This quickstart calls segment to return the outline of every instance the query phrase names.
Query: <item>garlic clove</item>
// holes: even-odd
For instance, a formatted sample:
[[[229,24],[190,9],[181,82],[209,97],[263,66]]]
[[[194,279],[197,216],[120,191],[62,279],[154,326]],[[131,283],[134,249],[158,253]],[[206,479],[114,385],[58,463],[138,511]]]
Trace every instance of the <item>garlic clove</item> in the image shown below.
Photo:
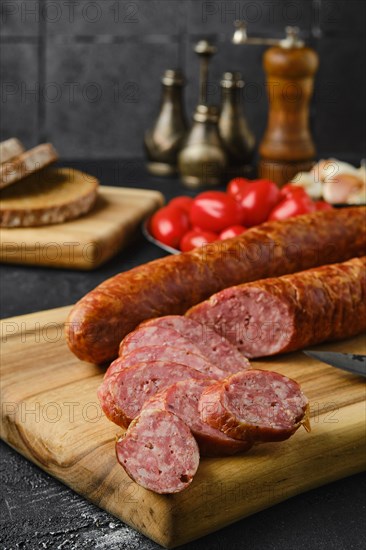
[[[326,160],[322,159],[312,168],[312,171],[320,181],[327,182],[331,180],[337,180],[340,175],[346,174],[353,175],[357,177],[359,176],[359,169],[348,163],[339,160],[334,158],[331,158]]]
[[[335,204],[343,204],[349,202],[349,197],[358,195],[363,187],[362,180],[357,176],[349,174],[338,174],[337,178],[326,181],[323,185],[323,196],[326,201]]]

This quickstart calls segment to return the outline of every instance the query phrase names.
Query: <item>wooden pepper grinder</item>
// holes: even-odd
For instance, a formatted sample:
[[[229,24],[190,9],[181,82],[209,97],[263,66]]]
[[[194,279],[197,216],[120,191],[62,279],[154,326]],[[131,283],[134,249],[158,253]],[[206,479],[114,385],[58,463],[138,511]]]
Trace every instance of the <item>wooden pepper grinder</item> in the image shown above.
[[[299,171],[308,171],[314,163],[316,154],[315,147],[309,129],[309,103],[313,92],[314,78],[319,63],[317,53],[312,49],[305,46],[298,36],[299,29],[295,27],[286,27],[287,37],[282,40],[247,37],[245,22],[236,22],[237,29],[233,38],[233,42],[239,44],[262,44],[273,45],[265,52],[263,63],[267,79],[267,87],[269,102],[269,111],[267,128],[259,148],[260,161],[259,166],[259,177],[272,180],[281,185],[288,183]]]

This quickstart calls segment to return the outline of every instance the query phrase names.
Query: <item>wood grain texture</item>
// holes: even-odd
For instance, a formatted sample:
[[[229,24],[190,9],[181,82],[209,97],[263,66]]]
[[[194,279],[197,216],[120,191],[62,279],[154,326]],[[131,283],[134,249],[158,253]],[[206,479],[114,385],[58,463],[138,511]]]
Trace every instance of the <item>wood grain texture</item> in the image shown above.
[[[305,47],[286,48],[275,46],[266,50],[263,57],[263,64],[266,75],[269,104],[269,110],[267,127],[259,149],[260,156],[259,171],[260,177],[270,179],[280,185],[287,183],[299,172],[310,170],[315,161],[316,153],[309,126],[309,104],[313,92],[314,78],[319,62],[317,53],[313,49]]]
[[[258,445],[246,455],[219,459],[203,459],[192,485],[185,491],[176,495],[157,495],[135,484],[115,461],[114,444],[119,429],[103,417],[95,393],[103,375],[103,369],[77,360],[68,349],[64,340],[63,327],[69,308],[60,308],[4,320],[1,324],[2,351],[1,372],[1,437],[22,454],[82,495],[165,547],[174,547],[204,535],[301,492],[363,470],[365,466],[365,386],[362,379],[314,361],[300,353],[254,362],[257,367],[275,370],[299,380],[310,401],[312,432],[299,431],[287,442]],[[318,348],[365,353],[365,336]]]
[[[60,224],[38,227],[0,229],[0,261],[7,263],[38,265],[75,269],[93,270],[115,255],[122,247],[126,245],[142,220],[154,211],[164,203],[164,196],[158,191],[100,186],[97,201],[90,213],[75,220]]]

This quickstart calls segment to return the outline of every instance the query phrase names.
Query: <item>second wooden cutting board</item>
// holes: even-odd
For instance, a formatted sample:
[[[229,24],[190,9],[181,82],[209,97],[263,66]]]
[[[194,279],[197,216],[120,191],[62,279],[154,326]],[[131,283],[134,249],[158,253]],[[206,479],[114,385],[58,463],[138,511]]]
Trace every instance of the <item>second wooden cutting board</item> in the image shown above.
[[[202,460],[192,484],[186,491],[173,495],[158,495],[144,489],[131,480],[117,463],[114,448],[116,435],[122,431],[105,418],[98,403],[96,392],[104,373],[102,368],[80,361],[69,351],[64,338],[64,323],[70,308],[61,308],[4,320],[1,324],[2,333],[1,390],[2,409],[1,418],[1,438],[49,473],[62,481],[79,493],[162,545],[173,548],[307,490],[365,469],[365,387],[362,379],[310,359],[300,352],[252,363],[258,367],[274,370],[298,380],[310,401],[312,430],[310,434],[301,429],[289,440],[281,443],[263,444],[240,456]],[[365,353],[365,336],[321,347],[336,351]]]
[[[164,203],[164,198],[161,193],[154,190],[122,188],[106,186],[100,186],[97,201],[93,209],[88,214],[77,219],[65,223],[39,227],[0,229],[0,261],[6,263],[25,264],[74,269],[91,270],[96,268],[115,255],[121,248],[127,244],[144,218],[148,216]]]

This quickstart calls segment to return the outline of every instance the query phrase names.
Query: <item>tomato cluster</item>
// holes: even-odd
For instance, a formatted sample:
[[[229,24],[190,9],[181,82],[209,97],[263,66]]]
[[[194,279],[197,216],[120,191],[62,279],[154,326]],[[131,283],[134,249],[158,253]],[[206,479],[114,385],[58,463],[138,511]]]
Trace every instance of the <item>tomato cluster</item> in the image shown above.
[[[226,191],[206,191],[199,194],[194,198],[184,196],[176,197],[153,215],[150,224],[150,231],[155,238],[166,245],[184,252],[208,243],[233,237],[245,232],[248,228],[258,225],[268,220],[283,220],[287,218],[319,210],[323,210],[333,208],[329,204],[322,201],[314,202],[302,187],[291,184],[287,184],[280,190],[274,182],[265,179],[251,180],[239,177],[230,181]]]

